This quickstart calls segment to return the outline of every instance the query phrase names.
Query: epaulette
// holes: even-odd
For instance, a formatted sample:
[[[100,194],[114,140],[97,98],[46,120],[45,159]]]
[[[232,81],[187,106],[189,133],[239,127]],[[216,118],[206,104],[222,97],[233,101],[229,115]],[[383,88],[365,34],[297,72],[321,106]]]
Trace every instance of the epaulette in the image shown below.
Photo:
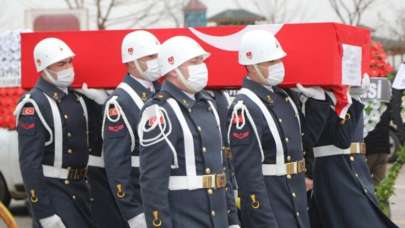
[[[157,92],[153,98],[155,100],[157,100],[161,102],[165,102],[170,96],[167,92],[163,91],[159,91],[158,94]]]

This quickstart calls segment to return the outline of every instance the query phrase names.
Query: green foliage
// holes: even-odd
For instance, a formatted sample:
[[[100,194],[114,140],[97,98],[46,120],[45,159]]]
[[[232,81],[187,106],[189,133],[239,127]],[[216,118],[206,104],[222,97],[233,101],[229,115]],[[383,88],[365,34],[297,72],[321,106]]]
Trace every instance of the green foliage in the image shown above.
[[[381,208],[388,216],[389,212],[389,201],[390,197],[394,194],[395,188],[394,189],[395,182],[399,174],[402,167],[405,163],[405,146],[401,146],[396,152],[398,156],[397,160],[395,162],[389,170],[386,176],[376,187],[376,196],[379,202]]]

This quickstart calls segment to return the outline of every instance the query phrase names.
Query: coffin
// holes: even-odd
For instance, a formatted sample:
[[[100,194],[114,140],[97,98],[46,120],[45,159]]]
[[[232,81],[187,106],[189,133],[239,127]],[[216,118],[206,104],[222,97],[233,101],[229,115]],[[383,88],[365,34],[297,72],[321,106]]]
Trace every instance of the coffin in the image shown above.
[[[207,60],[209,71],[209,88],[238,88],[241,84],[243,78],[246,74],[245,69],[238,64],[237,57],[238,46],[242,35],[249,30],[260,29],[267,30],[276,35],[287,54],[285,58],[286,76],[284,86],[292,86],[299,82],[305,85],[320,85],[325,86],[348,85],[359,85],[362,73],[367,71],[369,64],[369,55],[370,35],[369,30],[335,23],[310,23],[308,24],[287,24],[215,27],[186,28],[150,29],[162,42],[175,35],[184,35],[192,37],[202,45],[212,56]],[[108,31],[53,32],[23,33],[21,45],[22,88],[32,88],[39,75],[35,70],[33,58],[33,50],[37,42],[46,37],[56,37],[65,41],[75,53],[74,63],[76,74],[74,86],[78,87],[84,82],[88,83],[89,87],[106,88],[114,88],[122,79],[126,72],[125,67],[121,62],[121,42],[124,36],[132,30],[112,30]]]

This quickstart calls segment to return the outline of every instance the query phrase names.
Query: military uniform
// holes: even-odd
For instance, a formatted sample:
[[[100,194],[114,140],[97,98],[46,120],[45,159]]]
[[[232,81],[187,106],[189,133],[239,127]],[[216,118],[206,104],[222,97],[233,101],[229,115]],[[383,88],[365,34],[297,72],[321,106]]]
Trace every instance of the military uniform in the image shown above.
[[[220,121],[221,129],[223,144],[224,144],[223,148],[224,166],[226,169],[226,174],[228,179],[228,183],[226,188],[229,220],[230,224],[239,224],[240,222],[238,217],[238,213],[235,200],[237,196],[237,185],[235,177],[234,170],[232,162],[232,153],[227,142],[227,115],[230,105],[230,100],[229,96],[226,92],[218,90],[212,91],[207,91],[210,96],[214,99]]]
[[[320,110],[306,111],[304,116],[312,118],[306,118],[305,123],[308,132],[318,132],[316,137],[313,138],[315,159],[313,169],[314,184],[313,197],[314,202],[310,205],[314,207],[313,212],[317,214],[318,223],[323,227],[333,228],[350,227],[362,228],[363,227],[396,227],[378,208],[377,202],[374,195],[374,190],[368,169],[364,157],[365,150],[363,142],[363,110],[364,106],[358,101],[354,100],[347,112],[345,121],[339,118],[334,109],[335,98],[333,94],[329,92],[327,98],[330,107]],[[318,117],[314,117],[314,113],[318,113]],[[306,141],[311,143],[311,140]]]
[[[90,146],[89,151],[88,174],[89,183],[91,188],[91,198],[92,196],[91,210],[94,220],[98,228],[123,227],[127,227],[128,223],[123,219],[113,196],[109,185],[104,167],[104,160],[102,150],[102,134],[101,130],[103,113],[103,106],[94,103],[94,105],[90,106],[88,110],[94,110],[94,114],[90,119],[89,128],[93,130],[90,133]]]
[[[142,201],[140,193],[139,178],[139,157],[137,127],[139,120],[140,111],[143,106],[145,101],[151,97],[152,91],[141,84],[139,79],[135,79],[132,75],[127,75],[122,82],[112,94],[105,104],[105,109],[103,125],[104,153],[105,168],[107,173],[109,183],[117,205],[124,220],[127,221],[143,213]]]
[[[228,135],[233,156],[234,165],[241,201],[242,222],[246,228],[266,228],[270,227],[291,228],[299,227],[304,228],[309,228],[309,219],[307,213],[307,202],[305,184],[305,165],[302,148],[300,120],[298,111],[290,96],[283,90],[277,87],[267,88],[245,77],[243,86],[234,100],[228,116],[230,122]]]
[[[40,78],[34,88],[22,98],[17,107],[16,111],[19,142],[19,160],[25,188],[29,195],[28,199],[32,207],[34,223],[39,226],[38,220],[57,214],[61,218],[66,227],[94,227],[90,211],[90,197],[88,185],[85,179],[87,170],[89,142],[88,131],[88,117],[92,113],[88,113],[87,104],[91,101],[70,90],[66,93],[59,89],[54,85]]]
[[[197,93],[194,100],[168,81],[165,81],[160,92],[149,102],[145,104],[139,126],[141,174],[140,180],[146,220],[149,227],[180,228],[203,228],[210,227],[221,228],[228,227],[228,216],[225,187],[227,182],[223,164],[222,151],[222,144],[219,117],[212,99],[204,93]]]

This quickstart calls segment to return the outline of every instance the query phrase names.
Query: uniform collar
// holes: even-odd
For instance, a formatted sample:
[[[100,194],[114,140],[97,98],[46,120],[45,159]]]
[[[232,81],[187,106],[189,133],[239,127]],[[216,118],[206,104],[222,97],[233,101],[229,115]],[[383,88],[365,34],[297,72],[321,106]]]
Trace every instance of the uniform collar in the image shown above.
[[[195,94],[195,100],[192,99],[188,96],[180,89],[178,88],[169,81],[165,80],[161,88],[161,90],[166,92],[183,106],[188,109],[192,107],[196,102],[196,101],[203,100],[212,100],[212,99],[206,92],[202,91],[198,93]]]
[[[60,90],[58,87],[42,78],[43,77],[40,77],[37,82],[35,86],[37,88],[46,94],[50,97],[59,102],[67,95],[64,91]],[[69,92],[71,92],[69,88]]]
[[[138,80],[129,74],[124,78],[124,82],[128,84],[141,98],[144,102],[149,99],[152,95],[152,92],[148,89]]]
[[[267,88],[264,86],[254,81],[249,79],[246,77],[243,82],[243,88],[246,88],[251,90],[252,91],[263,100],[269,102],[267,103],[272,103],[274,99],[273,98],[275,94],[278,94],[284,97],[288,96],[286,92],[280,88],[279,88],[276,86],[271,87],[272,91]]]

